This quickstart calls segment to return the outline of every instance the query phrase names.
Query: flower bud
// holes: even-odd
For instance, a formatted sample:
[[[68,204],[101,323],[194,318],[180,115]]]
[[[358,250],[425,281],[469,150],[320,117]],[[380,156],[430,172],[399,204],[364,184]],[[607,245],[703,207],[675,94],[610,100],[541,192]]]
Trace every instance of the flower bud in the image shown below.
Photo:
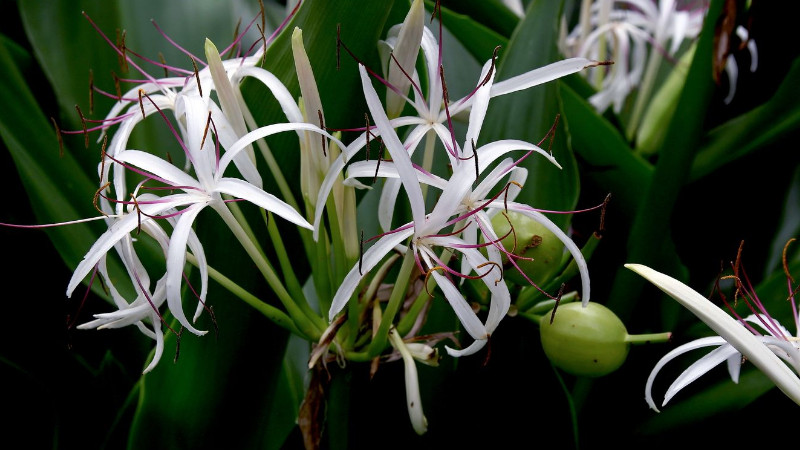
[[[558,237],[538,222],[523,214],[511,211],[507,213],[495,215],[492,220],[492,225],[497,236],[504,237],[501,242],[506,250],[522,257],[514,259],[516,263],[529,279],[540,286],[556,275],[560,267],[564,250],[564,245]],[[508,257],[504,254],[503,259],[505,278],[517,284],[524,285],[530,284],[515,266],[508,261]],[[514,232],[510,232],[512,226]]]
[[[579,303],[570,303],[559,305],[554,315],[550,312],[540,319],[540,335],[544,352],[553,364],[569,373],[580,376],[597,377],[609,374],[620,367],[626,359],[630,345],[626,328],[614,312],[601,304],[590,302],[585,308]]]

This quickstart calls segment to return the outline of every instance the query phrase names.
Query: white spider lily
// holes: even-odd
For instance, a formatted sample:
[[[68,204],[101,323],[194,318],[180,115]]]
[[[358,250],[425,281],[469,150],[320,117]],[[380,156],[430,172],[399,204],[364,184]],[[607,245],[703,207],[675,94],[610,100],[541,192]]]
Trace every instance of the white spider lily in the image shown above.
[[[159,279],[151,291],[149,274],[140,261],[133,247],[134,241],[129,233],[114,246],[128,274],[137,295],[134,301],[129,303],[119,291],[106,270],[106,255],[97,263],[97,271],[104,279],[106,288],[119,311],[95,314],[95,320],[79,325],[78,329],[105,329],[118,328],[133,324],[144,334],[157,342],[154,357],[142,373],[147,373],[157,365],[163,353],[164,346],[163,319],[158,310],[166,300],[166,274]],[[156,221],[144,221],[141,225],[141,229],[158,243],[166,256],[169,245],[169,236]],[[201,267],[207,265],[202,245],[192,230],[186,243]],[[139,201],[145,202],[158,199],[154,195],[146,194],[139,197]],[[207,277],[202,277],[202,294],[207,290]],[[195,320],[204,307],[203,303],[199,302],[195,316]],[[174,226],[174,217],[167,219]],[[112,222],[117,219],[110,218],[108,221]],[[144,322],[149,322],[151,328]],[[131,213],[135,213],[130,206]]]
[[[113,162],[137,171],[149,178],[157,180],[181,192],[161,197],[157,200],[137,202],[137,212],[128,214],[120,218],[95,243],[76,269],[68,286],[66,295],[70,296],[75,288],[109,250],[143,222],[151,220],[174,209],[181,209],[172,233],[167,254],[166,299],[171,312],[181,324],[195,334],[204,334],[189,323],[182,310],[180,289],[182,273],[186,258],[186,249],[194,220],[206,206],[210,206],[217,211],[230,227],[236,227],[235,221],[222,198],[223,194],[253,203],[299,226],[310,229],[311,225],[292,207],[253,184],[243,180],[223,176],[228,165],[255,140],[280,132],[313,130],[328,135],[314,125],[301,123],[277,124],[264,127],[249,133],[237,142],[220,158],[210,138],[203,140],[207,127],[209,111],[214,111],[208,99],[196,95],[180,93],[176,101],[176,112],[179,122],[185,125],[185,142],[178,138],[194,171],[193,177],[171,163],[148,153],[137,150],[124,150],[114,157],[108,156],[107,165]],[[207,278],[207,267],[200,265],[202,279]],[[205,290],[200,295],[201,302],[205,302]]]
[[[432,215],[436,214],[438,209],[449,211],[452,215],[468,217],[461,223],[467,223],[461,234],[465,244],[479,245],[479,230],[485,237],[486,242],[495,242],[499,240],[491,224],[491,217],[504,209],[519,212],[542,224],[562,241],[578,265],[582,279],[582,299],[584,305],[590,301],[590,286],[587,264],[578,246],[553,222],[533,207],[513,201],[519,192],[519,187],[525,180],[527,171],[517,165],[534,152],[546,158],[556,166],[561,167],[550,154],[535,145],[520,140],[500,140],[475,148],[491,97],[494,77],[489,62],[483,68],[477,90],[473,95],[465,141],[462,148],[455,144],[456,154],[447,152],[454,174],[448,181],[418,168],[416,176],[419,182],[440,189],[442,194]],[[348,182],[357,177],[372,177],[376,175],[387,179],[386,190],[390,180],[398,184],[402,178],[394,162],[363,161],[351,164],[348,169]],[[390,211],[394,209],[399,186],[388,196],[381,196],[380,211]],[[528,152],[517,161],[507,158],[494,167],[490,173],[484,175],[485,171],[507,153],[520,150]],[[510,253],[497,244],[485,246],[492,261],[500,261],[500,253]],[[500,199],[489,194],[508,177],[507,195]],[[467,257],[462,262],[461,272],[465,274],[477,269]],[[370,86],[365,83],[365,95],[371,98]],[[460,182],[458,190],[449,186]],[[362,69],[362,78],[367,75]],[[479,183],[473,188],[475,182]]]
[[[787,330],[766,314],[755,314],[738,321],[703,296],[677,280],[643,265],[635,264],[626,264],[625,266],[642,276],[687,308],[710,327],[718,336],[702,338],[683,345],[671,351],[658,362],[649,376],[646,386],[646,400],[652,409],[658,411],[651,394],[653,380],[662,367],[669,361],[682,354],[698,348],[713,346],[717,348],[687,368],[669,388],[662,406],[681,389],[722,362],[727,361],[728,369],[733,381],[737,381],[741,362],[743,357],[750,361],[777,385],[780,390],[796,403],[800,404],[800,350],[796,336],[792,337]],[[751,324],[759,326],[761,331],[754,329]]]
[[[475,90],[459,100],[451,101],[445,98],[439,43],[431,31],[417,20],[407,20],[404,24],[391,27],[387,41],[382,42],[385,65],[390,68],[397,63],[387,61],[389,52],[397,47],[402,55],[410,52],[404,45],[406,35],[415,36],[415,32],[405,30],[410,27],[423,27],[420,47],[423,52],[428,83],[427,94],[423,93],[417,72],[410,66],[402,68],[407,76],[411,76],[413,97],[409,98],[404,91],[386,81],[387,86],[393,93],[403,97],[413,108],[417,115],[392,118],[389,122],[390,128],[411,127],[403,144],[408,154],[413,154],[418,145],[428,133],[435,133],[451,155],[461,154],[447,123],[453,116],[469,112],[473,105],[475,94],[481,85],[477,86]],[[569,58],[493,84],[486,94],[490,98],[499,96],[530,88],[600,64],[585,58]],[[382,129],[370,129],[353,141],[341,155],[333,162],[327,175],[321,186],[316,208],[314,223],[317,229],[322,215],[322,211],[334,181],[347,162],[367,144],[369,137],[382,136]],[[384,230],[391,228],[391,208],[381,208],[380,222]],[[396,195],[400,187],[399,183],[390,180],[384,188],[384,196],[391,197]],[[484,64],[482,79],[489,71],[494,72],[493,59]],[[391,111],[396,109],[393,103]],[[390,75],[398,73],[390,71]]]
[[[598,92],[589,99],[599,112],[613,105],[614,112],[620,113],[627,96],[641,84],[650,84],[645,78],[654,77],[660,58],[674,56],[683,42],[696,37],[701,31],[705,10],[678,10],[675,0],[584,0],[581,5],[581,20],[560,44],[562,51],[567,55],[603,60],[610,59],[614,61],[614,65],[601,67],[586,72],[587,78],[595,82]]]

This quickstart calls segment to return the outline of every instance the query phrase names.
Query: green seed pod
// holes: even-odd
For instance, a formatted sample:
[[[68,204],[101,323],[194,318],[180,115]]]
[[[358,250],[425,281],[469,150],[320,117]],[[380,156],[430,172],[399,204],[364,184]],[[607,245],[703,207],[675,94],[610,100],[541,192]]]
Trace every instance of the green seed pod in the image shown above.
[[[630,347],[629,336],[625,326],[615,313],[603,305],[591,302],[584,308],[580,302],[558,305],[551,324],[551,311],[540,319],[540,336],[544,352],[553,364],[569,373],[580,376],[597,377],[608,374],[619,368],[625,361]]]
[[[506,236],[501,242],[504,247],[515,254],[532,259],[516,259],[517,265],[533,282],[540,286],[556,275],[560,267],[564,250],[564,245],[558,237],[538,222],[523,214],[509,211],[508,220],[501,214],[495,215],[492,220],[492,225],[495,232],[499,237]],[[522,286],[530,284],[508,260],[504,254],[503,258],[504,276],[509,280]],[[515,232],[510,233],[509,221]]]

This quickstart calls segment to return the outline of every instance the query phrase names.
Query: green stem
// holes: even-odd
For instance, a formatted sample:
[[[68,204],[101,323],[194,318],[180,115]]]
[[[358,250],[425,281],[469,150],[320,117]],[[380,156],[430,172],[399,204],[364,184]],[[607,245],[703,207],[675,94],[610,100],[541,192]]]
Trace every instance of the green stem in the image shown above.
[[[396,315],[405,299],[409,279],[415,264],[414,254],[410,247],[405,255],[387,306],[385,310],[377,332],[368,349],[368,354],[372,357],[379,355],[385,347],[388,339],[388,332],[393,322]]]
[[[628,335],[624,340],[630,344],[637,345],[653,343],[660,343],[667,342],[671,339],[672,333],[670,332],[663,332],[661,333],[654,333],[644,334]]]
[[[228,278],[212,267],[208,266],[208,272],[210,277],[234,295],[261,313],[270,320],[292,333],[307,339],[309,338],[300,332],[290,317],[280,310],[264,302]],[[190,253],[187,253],[187,260],[196,267],[198,264],[196,257]]]
[[[422,168],[427,172],[431,172],[434,156],[434,149],[436,140],[436,136],[435,131],[432,129],[426,132],[424,153],[423,154],[423,163]],[[426,197],[428,185],[426,184],[421,184],[421,188],[423,199],[427,198]]]
[[[634,107],[627,128],[627,137],[630,143],[634,140],[639,124],[640,120],[644,114],[644,107],[649,104],[651,99],[650,95],[661,61],[661,54],[655,48],[651,48],[649,57],[644,76],[638,90]]]
[[[283,276],[286,281],[288,290],[294,299],[298,299],[297,302],[300,308],[319,328],[324,329],[327,325],[322,317],[312,309],[305,297],[301,285],[294,272],[290,258],[283,243],[283,239],[272,214],[267,217],[266,212],[262,210],[265,215],[265,219],[272,244],[275,250]]]
[[[224,203],[215,203],[211,204],[234,234],[237,239],[251,258],[279,299],[301,332],[313,340],[317,340],[321,334],[321,329],[316,326],[303,312],[297,305],[276,274],[264,255],[260,253],[245,231]]]

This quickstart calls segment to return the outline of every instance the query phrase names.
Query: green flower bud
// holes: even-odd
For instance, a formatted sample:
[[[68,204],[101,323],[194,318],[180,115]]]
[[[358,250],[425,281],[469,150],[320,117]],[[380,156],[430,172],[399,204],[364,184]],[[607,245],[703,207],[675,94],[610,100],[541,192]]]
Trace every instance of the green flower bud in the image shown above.
[[[544,352],[553,364],[571,374],[592,377],[598,377],[611,373],[620,367],[626,359],[630,347],[629,336],[624,325],[614,312],[600,304],[591,302],[584,308],[580,302],[558,305],[551,324],[551,312],[541,317],[540,324],[540,336]]]
[[[515,260],[520,269],[535,283],[540,286],[555,276],[560,268],[565,246],[558,237],[538,222],[523,214],[510,211],[507,213],[508,219],[502,214],[495,215],[492,220],[492,225],[495,232],[499,237],[506,236],[501,242],[504,247],[515,254],[529,259],[519,258]],[[505,278],[519,285],[527,285],[531,284],[522,276],[519,270],[510,263],[504,254],[503,259]],[[509,233],[512,225],[514,232]]]

